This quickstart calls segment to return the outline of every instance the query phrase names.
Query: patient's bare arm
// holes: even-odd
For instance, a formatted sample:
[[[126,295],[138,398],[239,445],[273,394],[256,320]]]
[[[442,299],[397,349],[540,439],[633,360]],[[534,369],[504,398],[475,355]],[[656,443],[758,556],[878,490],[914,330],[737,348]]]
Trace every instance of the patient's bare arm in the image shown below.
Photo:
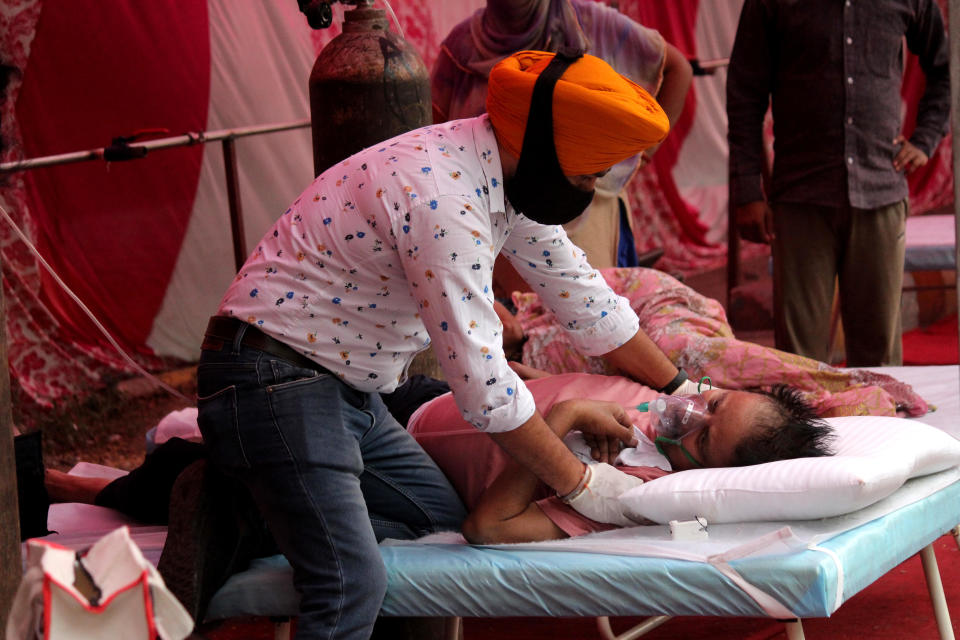
[[[463,534],[471,543],[484,544],[537,541],[564,538],[568,537],[565,532],[554,524],[534,502],[537,489],[541,486],[536,476],[518,463],[512,460],[496,479],[484,492],[463,526]],[[546,422],[558,437],[563,438],[571,429],[590,428],[604,421],[616,420],[622,408],[612,403],[578,399],[572,399],[555,404],[546,417]]]
[[[566,534],[549,519],[533,500],[536,490],[540,485],[539,479],[515,461],[511,461],[494,482],[485,491],[474,509],[463,524],[462,531],[467,540],[474,544],[486,544],[524,542],[565,538]]]

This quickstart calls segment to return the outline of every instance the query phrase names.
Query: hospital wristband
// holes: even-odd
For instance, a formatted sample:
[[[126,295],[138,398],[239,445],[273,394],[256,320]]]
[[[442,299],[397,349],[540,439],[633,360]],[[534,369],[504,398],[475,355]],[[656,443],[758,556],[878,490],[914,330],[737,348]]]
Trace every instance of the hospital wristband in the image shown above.
[[[663,395],[670,395],[680,387],[688,378],[687,373],[682,369],[678,369],[678,373],[669,383],[659,390]]]
[[[566,495],[561,496],[557,494],[558,498],[564,503],[568,503],[579,496],[585,491],[592,477],[592,472],[589,464],[584,464],[584,470],[580,480],[574,489]]]

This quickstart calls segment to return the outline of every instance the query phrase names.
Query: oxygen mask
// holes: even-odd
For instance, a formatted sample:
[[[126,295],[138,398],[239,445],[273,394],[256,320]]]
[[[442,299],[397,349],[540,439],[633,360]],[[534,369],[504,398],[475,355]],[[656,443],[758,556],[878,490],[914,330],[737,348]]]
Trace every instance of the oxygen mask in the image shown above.
[[[652,401],[638,405],[637,409],[641,411],[649,411],[651,415],[651,424],[657,433],[654,443],[658,451],[667,458],[665,445],[678,446],[685,456],[697,467],[704,466],[681,444],[684,438],[703,429],[709,422],[709,410],[707,400],[700,394],[685,396],[660,395]]]

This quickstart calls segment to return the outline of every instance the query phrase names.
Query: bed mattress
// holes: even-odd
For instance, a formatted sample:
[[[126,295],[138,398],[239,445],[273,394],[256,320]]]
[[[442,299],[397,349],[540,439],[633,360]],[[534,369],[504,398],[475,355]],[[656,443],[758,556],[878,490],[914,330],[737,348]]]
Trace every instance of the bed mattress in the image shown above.
[[[404,544],[380,546],[388,574],[388,587],[382,614],[390,616],[577,616],[669,614],[680,615],[764,616],[764,608],[713,565],[669,558],[642,557],[571,551],[487,548],[456,544]],[[955,469],[910,481],[896,493],[906,505],[807,549],[729,561],[735,572],[800,617],[827,617],[848,599],[960,522],[960,486]],[[242,615],[295,614],[297,601],[286,560],[279,556],[258,560],[249,570],[233,577],[216,595],[207,614],[209,620]],[[881,370],[915,386],[937,409],[921,420],[960,437],[960,383],[957,366],[885,368]]]

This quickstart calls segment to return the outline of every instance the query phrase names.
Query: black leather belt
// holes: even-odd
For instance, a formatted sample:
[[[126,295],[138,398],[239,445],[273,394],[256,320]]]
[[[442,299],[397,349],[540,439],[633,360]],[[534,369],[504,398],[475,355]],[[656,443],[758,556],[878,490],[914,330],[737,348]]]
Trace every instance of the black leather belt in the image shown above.
[[[241,327],[246,326],[240,345],[254,348],[287,361],[300,367],[313,369],[329,373],[325,368],[295,350],[286,344],[268,335],[255,326],[235,318],[223,316],[213,316],[209,320],[201,350],[221,351],[225,346],[232,346]]]

